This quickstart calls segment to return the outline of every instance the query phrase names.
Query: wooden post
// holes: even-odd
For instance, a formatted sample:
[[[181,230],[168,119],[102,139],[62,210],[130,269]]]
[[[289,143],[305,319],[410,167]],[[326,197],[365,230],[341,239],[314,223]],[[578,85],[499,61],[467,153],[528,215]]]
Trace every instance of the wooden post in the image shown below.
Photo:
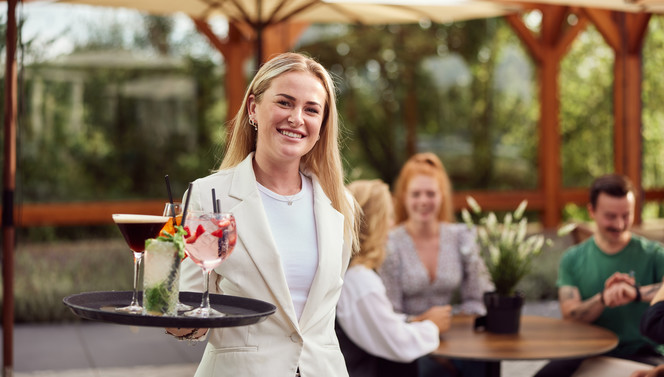
[[[14,312],[14,248],[15,244],[14,211],[14,199],[16,164],[16,120],[17,98],[16,88],[17,84],[16,61],[15,57],[17,36],[16,11],[17,0],[8,0],[7,5],[7,12],[6,49],[4,121],[4,156],[3,179],[2,216],[3,244],[3,258],[2,262],[3,284],[3,377],[13,377],[13,334]]]
[[[597,28],[606,42],[614,51],[614,171],[628,176],[633,183],[636,193],[636,199],[635,224],[640,224],[642,220],[642,210],[644,199],[644,191],[642,185],[642,155],[643,151],[642,130],[642,48],[651,14],[647,13],[631,13],[592,9],[584,9],[585,13]]]
[[[558,78],[561,60],[578,34],[586,27],[587,21],[581,18],[576,25],[565,29],[563,25],[568,14],[569,8],[564,6],[548,5],[541,5],[540,9],[543,17],[541,32],[537,39],[519,17],[514,15],[506,16],[506,19],[533,58],[538,69],[540,86],[539,96],[540,102],[539,147],[539,189],[545,199],[543,213],[541,221],[544,227],[555,227],[561,222],[563,201],[560,194],[562,190],[561,143],[559,121],[560,104]]]

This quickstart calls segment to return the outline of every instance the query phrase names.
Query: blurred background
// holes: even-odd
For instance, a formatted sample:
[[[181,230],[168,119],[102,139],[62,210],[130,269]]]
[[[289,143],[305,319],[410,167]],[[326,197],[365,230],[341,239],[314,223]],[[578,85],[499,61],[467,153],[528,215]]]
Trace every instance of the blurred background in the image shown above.
[[[156,16],[125,9],[49,3],[19,5],[18,89],[19,93],[16,202],[19,220],[21,205],[118,201],[167,201],[164,177],[168,173],[175,197],[180,199],[188,183],[216,168],[223,157],[228,113],[225,85],[226,62],[186,15]],[[433,151],[443,159],[456,190],[524,191],[538,188],[538,142],[539,99],[536,67],[517,36],[502,17],[439,24],[428,22],[404,25],[312,24],[305,29],[292,49],[315,57],[333,73],[338,83],[339,108],[343,125],[343,151],[348,179],[380,178],[391,184],[411,152],[407,141],[414,137],[415,151]],[[130,252],[109,216],[108,224],[74,225],[39,225],[18,227],[15,270],[16,322],[77,320],[60,301],[69,294],[86,291],[131,289],[132,264]],[[586,188],[595,176],[613,171],[613,52],[591,24],[575,40],[560,66],[560,115],[563,187]],[[643,50],[643,189],[664,188],[664,107],[664,18],[654,15],[649,23]],[[539,260],[534,272],[522,283],[528,299],[556,299],[555,281],[558,256],[571,240],[559,239]],[[587,221],[585,207],[569,204],[564,210],[563,221]],[[660,202],[646,202],[643,211],[644,222],[661,218],[664,208]],[[541,13],[532,10],[522,17],[528,28],[536,33],[541,26]],[[228,24],[222,19],[208,20],[220,39],[228,34]],[[0,2],[1,44],[4,55],[7,5]],[[249,58],[243,70],[248,83],[255,71],[255,60]],[[538,222],[538,212],[528,212],[531,221]]]

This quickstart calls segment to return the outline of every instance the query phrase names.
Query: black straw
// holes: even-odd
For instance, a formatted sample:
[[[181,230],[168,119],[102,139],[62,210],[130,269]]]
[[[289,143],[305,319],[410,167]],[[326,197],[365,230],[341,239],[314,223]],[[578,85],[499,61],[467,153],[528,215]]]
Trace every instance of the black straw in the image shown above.
[[[173,225],[174,228],[177,225],[175,209],[172,192],[170,183],[169,176],[167,173],[165,176],[165,180],[168,196],[170,203],[171,207],[171,214]]]
[[[216,192],[214,188],[211,189],[212,199],[213,209],[213,213],[218,213],[217,201],[216,196]]]
[[[181,225],[184,229],[185,223],[190,197],[192,189],[193,183],[190,182],[188,187],[183,210],[183,215],[181,223]]]
[[[222,200],[218,199],[216,201],[216,208],[215,213],[220,213],[221,211],[221,201]]]

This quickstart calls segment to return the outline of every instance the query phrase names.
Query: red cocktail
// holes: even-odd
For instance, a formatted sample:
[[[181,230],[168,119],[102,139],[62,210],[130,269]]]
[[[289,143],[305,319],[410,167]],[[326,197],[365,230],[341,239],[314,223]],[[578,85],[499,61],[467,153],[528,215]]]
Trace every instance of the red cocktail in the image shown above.
[[[235,219],[231,213],[215,213],[193,212],[187,216],[186,222],[189,232],[185,240],[185,252],[195,263],[201,267],[204,280],[204,289],[201,304],[199,308],[184,313],[185,316],[200,317],[213,317],[224,316],[224,314],[210,307],[209,298],[209,275],[211,271],[222,263],[232,252],[237,241],[236,224]]]

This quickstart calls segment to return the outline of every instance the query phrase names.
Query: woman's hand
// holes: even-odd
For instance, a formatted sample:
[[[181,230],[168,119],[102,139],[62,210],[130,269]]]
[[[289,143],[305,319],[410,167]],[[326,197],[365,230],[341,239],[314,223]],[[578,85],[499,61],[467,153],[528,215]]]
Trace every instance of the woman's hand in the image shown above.
[[[432,307],[423,313],[419,315],[412,319],[412,321],[418,321],[429,320],[433,322],[438,328],[440,333],[446,332],[451,327],[452,308],[449,304],[444,306],[436,306]]]
[[[648,370],[638,370],[632,373],[630,377],[663,377],[664,375],[664,365],[661,365]]]
[[[166,333],[173,336],[179,340],[193,340],[198,339],[202,337],[206,334],[209,329],[205,328],[166,328]]]

